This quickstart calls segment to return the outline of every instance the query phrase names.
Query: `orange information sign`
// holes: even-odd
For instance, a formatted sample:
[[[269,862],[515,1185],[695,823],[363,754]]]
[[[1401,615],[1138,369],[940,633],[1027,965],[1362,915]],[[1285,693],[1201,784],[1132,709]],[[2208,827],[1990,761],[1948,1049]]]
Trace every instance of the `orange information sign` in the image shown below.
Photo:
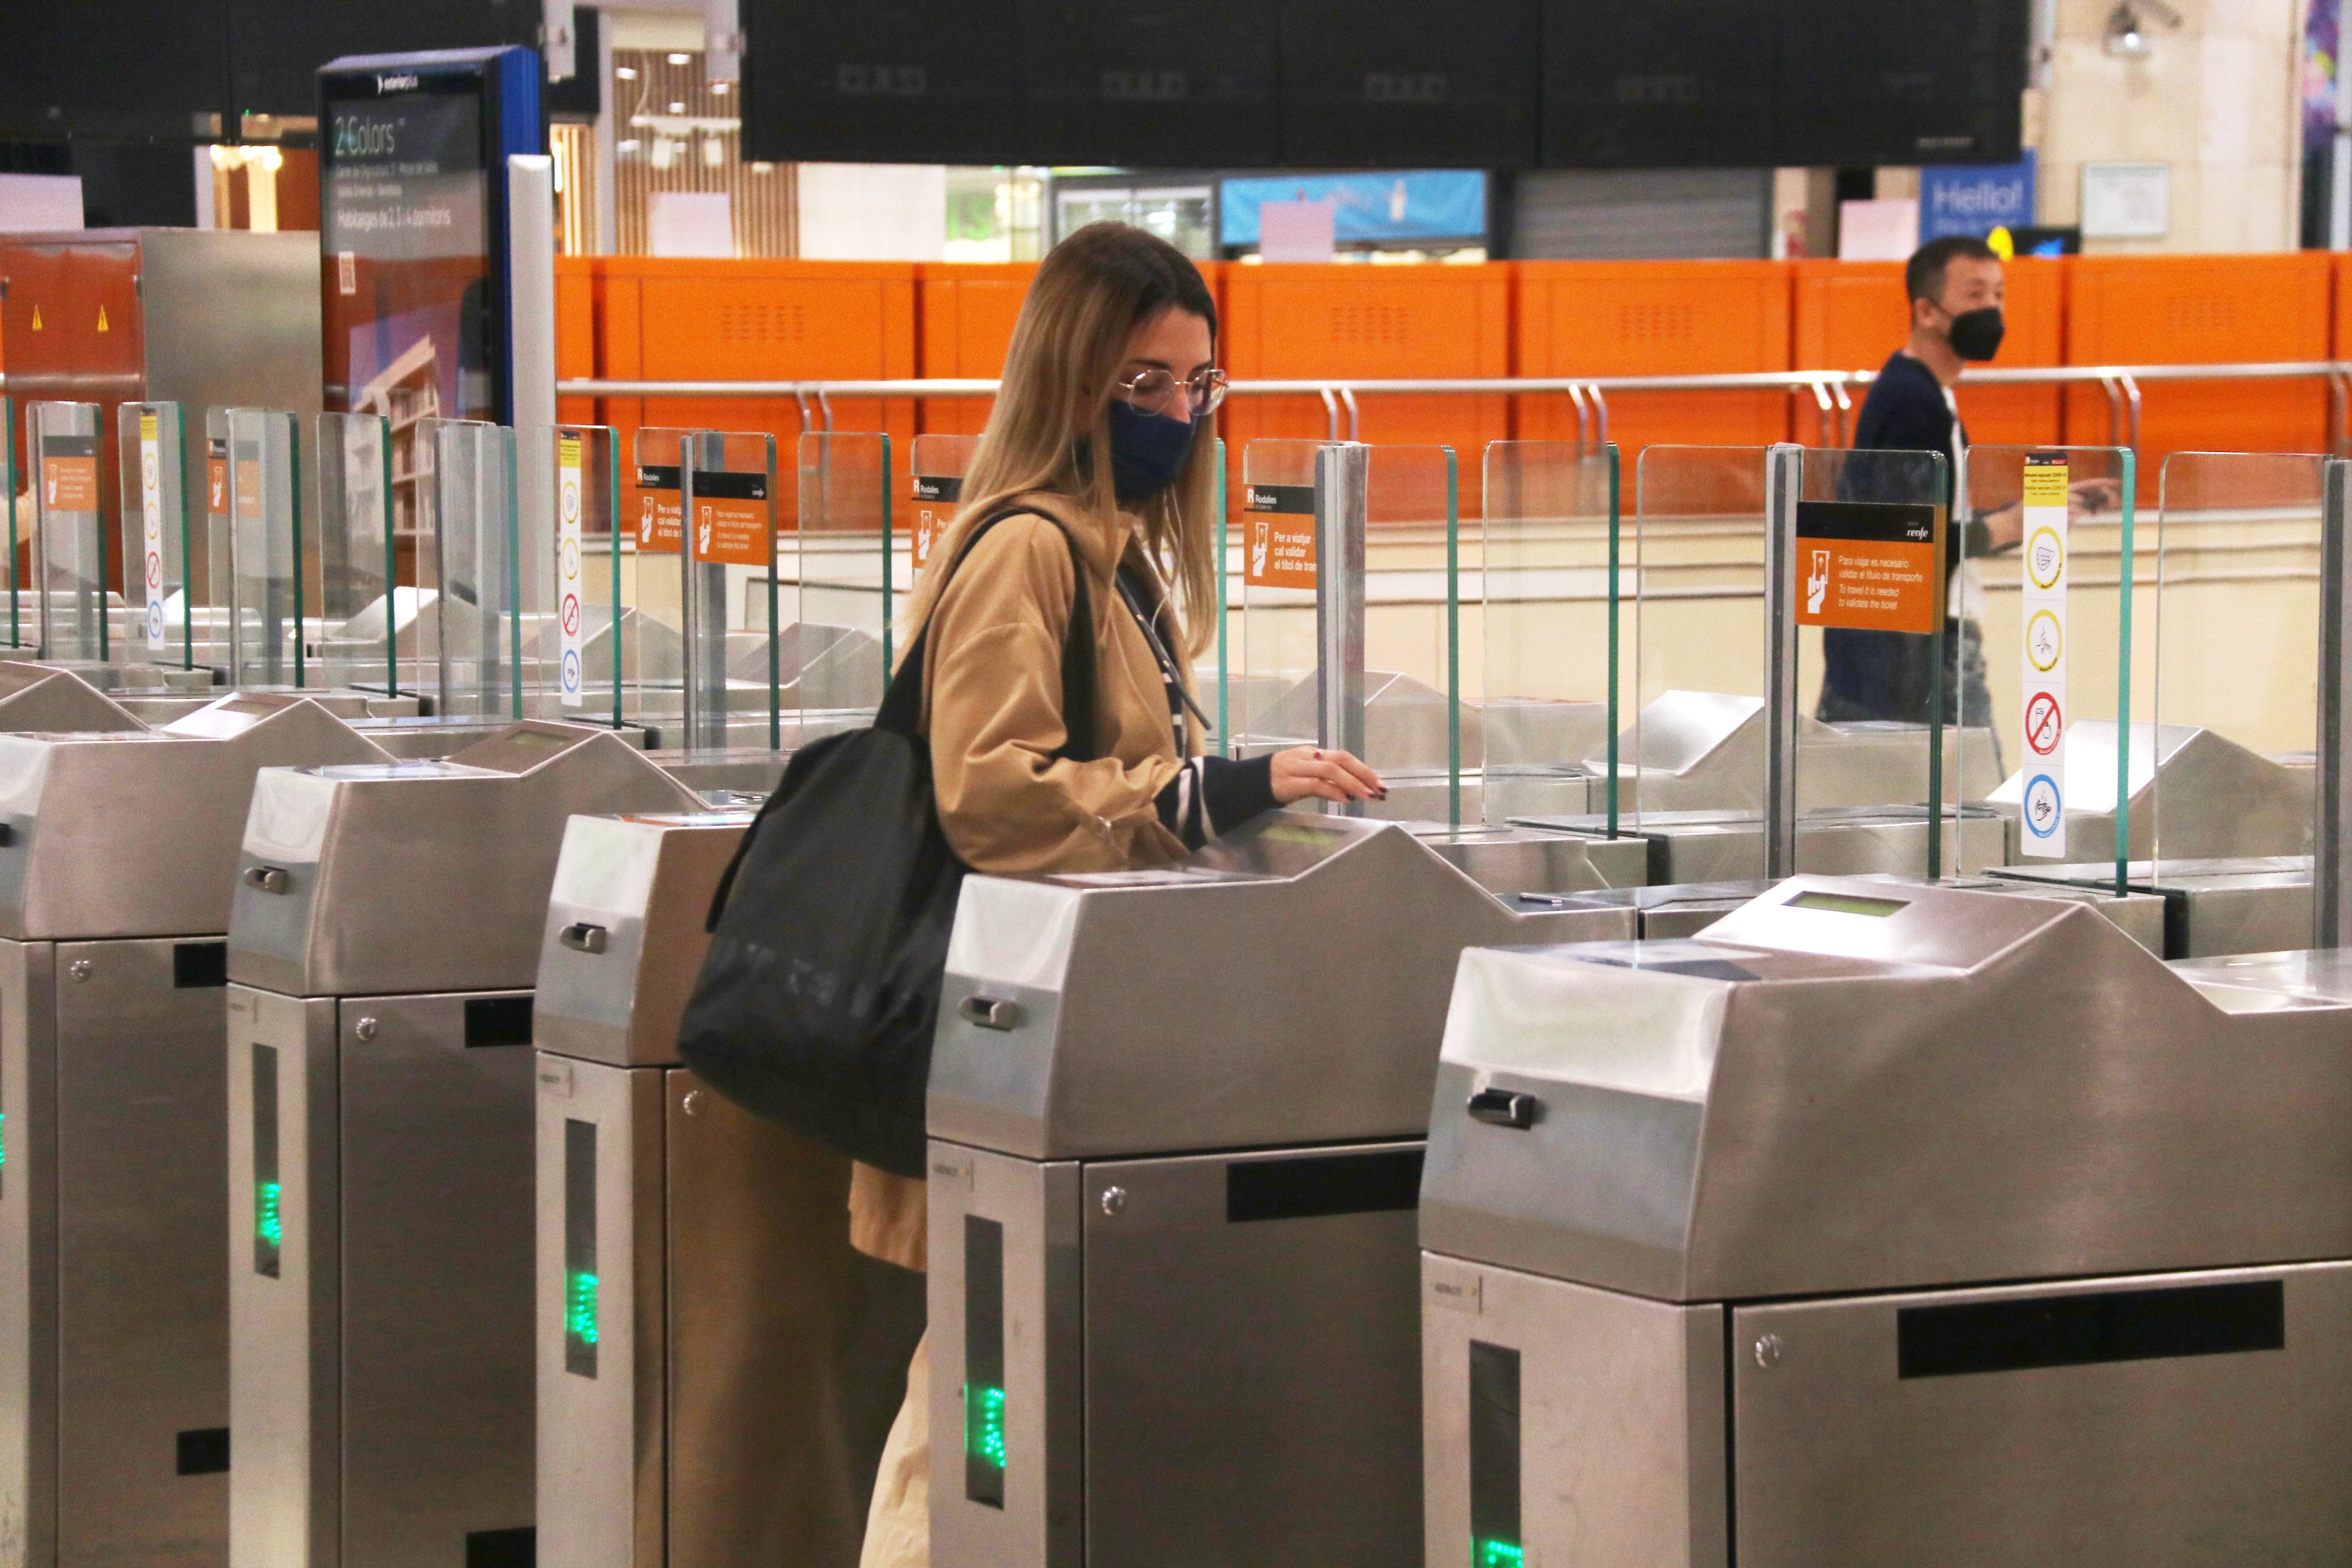
[[[215,439],[209,442],[206,466],[208,496],[207,511],[225,515],[228,510],[228,471],[226,441]]]
[[[632,511],[636,548],[641,552],[677,553],[681,549],[682,508],[679,468],[675,465],[639,465],[635,470]]]
[[[236,489],[237,512],[243,518],[258,519],[263,515],[261,465],[258,460],[239,458],[236,468]]]
[[[96,456],[43,454],[43,504],[47,509],[66,511],[96,511],[99,506]]]
[[[1822,500],[1799,502],[1796,530],[1797,618],[1799,625],[1927,635],[1936,630],[1944,607],[1938,509],[1927,504]]]
[[[707,563],[763,567],[772,565],[772,540],[768,477],[764,472],[698,471],[694,474],[696,535],[694,542],[694,559]]]
[[[919,572],[927,563],[938,538],[947,530],[960,505],[962,484],[961,478],[918,474],[913,477],[914,521],[911,538],[911,565]]]
[[[1313,590],[1317,582],[1317,563],[1313,487],[1251,485],[1246,496],[1244,579],[1249,585]]]

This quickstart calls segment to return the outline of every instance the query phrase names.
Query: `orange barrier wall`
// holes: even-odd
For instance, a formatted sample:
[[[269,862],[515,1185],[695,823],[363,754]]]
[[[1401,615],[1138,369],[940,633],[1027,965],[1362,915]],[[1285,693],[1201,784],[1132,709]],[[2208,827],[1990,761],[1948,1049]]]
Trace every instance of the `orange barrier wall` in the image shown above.
[[[2332,257],[2320,251],[2258,255],[2087,257],[2070,261],[2067,362],[2079,365],[2325,360],[2330,353]],[[2171,451],[2325,452],[2327,440],[2326,384],[2315,379],[2272,382],[2155,383],[2145,386],[2140,462],[2142,500],[2154,502],[2163,458]],[[2099,387],[2068,389],[2069,438],[2088,445],[2105,440],[2108,405]]]
[[[1013,325],[1036,268],[1034,263],[992,264],[924,263],[916,268],[916,289],[920,328],[920,374],[927,378],[995,378],[1001,375]],[[919,426],[924,432],[977,434],[983,427],[991,403],[987,399],[924,399],[919,409]]]
[[[1875,370],[1909,338],[1909,311],[1901,263],[1807,260],[1795,263],[1794,365],[1805,369]],[[2045,367],[2063,364],[2066,258],[2021,258],[2005,265],[2005,337],[1995,364],[2003,367]],[[1957,392],[1960,413],[1970,441],[1985,445],[2049,444],[2062,440],[2062,398],[2058,387],[1969,385],[1965,375]],[[1796,416],[1793,438],[1809,444],[1818,440],[1818,422],[1809,405]]]
[[[1527,376],[1631,376],[1777,371],[1790,368],[1790,272],[1785,262],[1727,261],[1530,262],[1517,264],[1517,374]],[[1790,396],[1784,391],[1613,394],[1608,397],[1610,436],[1621,447],[1629,488],[1641,448],[1654,444],[1761,446],[1790,438]],[[1526,440],[1574,440],[1579,430],[1573,405],[1565,395],[1523,395],[1517,399],[1517,434]]]
[[[596,262],[587,258],[560,257],[555,261],[557,376],[560,380],[593,379],[600,374],[596,301]],[[558,401],[557,419],[568,424],[588,424],[599,421],[595,399],[561,396]]]
[[[1511,374],[1511,266],[1229,265],[1223,268],[1224,367],[1236,380],[1326,376],[1341,379],[1495,377]],[[1360,438],[1374,443],[1453,446],[1459,464],[1461,512],[1478,515],[1480,466],[1486,446],[1510,434],[1508,399],[1503,396],[1369,395],[1360,398]],[[1237,397],[1228,400],[1223,424],[1236,508],[1244,447],[1255,438],[1326,438],[1328,416],[1318,397]]]
[[[598,370],[608,380],[899,379],[918,374],[914,266],[903,263],[602,258],[593,261]],[[636,429],[648,425],[771,432],[777,436],[781,502],[793,511],[800,415],[793,399],[607,398],[603,420],[614,427],[626,467]],[[835,399],[834,426],[842,431],[887,431],[893,438],[895,468],[904,473],[905,449],[914,432],[914,399]]]

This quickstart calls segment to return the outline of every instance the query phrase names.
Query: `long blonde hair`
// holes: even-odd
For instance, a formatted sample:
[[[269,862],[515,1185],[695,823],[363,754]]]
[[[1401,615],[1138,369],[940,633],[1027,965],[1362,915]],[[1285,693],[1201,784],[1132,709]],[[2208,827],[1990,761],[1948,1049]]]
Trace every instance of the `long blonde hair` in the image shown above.
[[[1107,521],[1118,510],[1110,470],[1108,413],[1114,383],[1135,330],[1171,305],[1205,319],[1214,342],[1218,324],[1213,300],[1195,265],[1172,246],[1133,226],[1104,221],[1081,228],[1058,244],[1039,266],[1012,334],[1001,387],[963,482],[960,511],[934,545],[914,597],[910,625],[926,625],[945,574],[975,522],[1019,498],[1041,494],[1066,498]],[[1173,485],[1140,506],[1144,546],[1173,584],[1186,660],[1197,658],[1214,638],[1216,449],[1213,426],[1202,430]],[[1073,437],[1074,415],[1084,416],[1084,453]]]

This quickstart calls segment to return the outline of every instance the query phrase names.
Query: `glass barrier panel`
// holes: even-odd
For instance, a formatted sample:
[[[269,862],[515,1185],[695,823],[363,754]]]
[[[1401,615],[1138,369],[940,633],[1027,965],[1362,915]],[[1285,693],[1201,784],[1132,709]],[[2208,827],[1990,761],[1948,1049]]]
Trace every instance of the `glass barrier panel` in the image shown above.
[[[392,443],[389,419],[378,415],[328,413],[318,416],[319,502],[315,532],[319,563],[318,643],[321,685],[395,695],[401,689],[400,662],[416,660],[417,590],[396,588],[392,504]]]
[[[296,415],[282,411],[232,408],[228,413],[227,484],[230,512],[230,684],[240,689],[303,689],[307,679],[304,620],[304,552],[298,476],[299,430]]]
[[[2317,455],[2177,452],[2165,458],[2159,474],[2154,602],[2145,619],[2153,646],[2153,746],[2146,857],[2153,865],[2150,886],[2164,887],[2214,871],[2290,869],[2264,862],[2310,857],[2315,845],[2324,458]],[[2141,813],[2134,811],[2133,858],[2140,858]],[[2280,945],[2305,945],[2300,934]]]
[[[1958,725],[1950,748],[1949,796],[1966,807],[1990,809],[2005,823],[2002,856],[1966,840],[1950,870],[1968,877],[2000,867],[2048,867],[2060,880],[2113,884],[2116,852],[2116,801],[2144,793],[2154,756],[2148,668],[2135,676],[2124,563],[2131,556],[2135,503],[2132,453],[2123,447],[1974,446],[1966,449],[1954,535],[1958,547],[1948,627],[1946,716]]]
[[[1476,714],[1461,710],[1458,465],[1455,453],[1447,447],[1370,444],[1367,454],[1366,489],[1364,755],[1389,788],[1379,815],[1460,826],[1464,768],[1476,768],[1480,743]]]
[[[885,434],[809,432],[798,443],[797,618],[779,640],[789,705],[801,710],[803,726],[835,727],[867,721],[877,708],[894,651],[894,630],[900,623],[901,584],[892,552],[892,451]],[[928,552],[921,519],[929,513],[933,540],[951,518],[961,491],[961,474],[917,476],[917,486],[954,492],[916,503],[916,549]],[[971,437],[920,437],[914,445],[936,464],[944,464],[943,442],[971,442]]]
[[[233,660],[235,618],[234,603],[234,529],[230,509],[229,409],[213,406],[205,411],[205,421],[202,542],[199,547],[205,568],[205,595],[198,626],[206,661],[227,679]]]
[[[97,404],[45,402],[27,405],[27,447],[31,464],[35,516],[36,577],[40,585],[40,652],[47,660],[106,663],[124,651],[110,622],[119,601],[109,589],[108,543],[102,525],[100,482],[100,411]]]
[[[1247,757],[1315,742],[1317,735],[1317,643],[1315,513],[1316,455],[1326,443],[1299,440],[1250,441],[1243,450],[1244,508],[1241,522],[1241,658],[1238,677],[1227,679],[1232,756]]]
[[[1614,561],[1618,545],[1619,452],[1613,443],[1496,442],[1485,452],[1480,562],[1482,647],[1475,706],[1464,704],[1465,766],[1481,765],[1481,820],[1494,826],[1528,816],[1580,816],[1611,812],[1612,742],[1617,730]],[[1479,742],[1475,752],[1467,739],[1475,711]]]
[[[911,500],[909,536],[909,560],[913,572],[919,573],[928,563],[933,545],[959,511],[963,483],[980,438],[973,435],[927,434],[915,437],[910,446]]]
[[[191,592],[187,440],[184,410],[178,403],[124,403],[118,407],[118,468],[126,601],[137,610],[133,637],[139,657],[151,663],[192,669],[194,666],[194,615]]]
[[[1793,518],[1774,525],[1792,527],[1798,720],[1795,729],[1795,790],[1799,826],[1798,868],[1846,863],[1874,870],[1937,878],[1951,866],[1962,837],[1980,855],[1999,856],[2004,837],[1999,820],[1987,812],[1963,819],[1950,808],[1946,784],[1956,732],[1947,634],[1947,589],[1953,565],[1948,525],[1952,481],[1950,462],[1937,451],[1804,449]],[[1832,852],[1832,837],[1850,841]]]
[[[485,422],[426,420],[418,439],[432,450],[431,516],[434,527],[428,560],[420,564],[420,577],[434,592],[439,712],[456,716],[526,717],[526,677],[524,570],[516,503],[516,452],[512,430]]]
[[[5,506],[7,550],[5,568],[7,600],[5,626],[0,627],[11,649],[26,648],[28,634],[37,635],[37,627],[30,619],[18,580],[18,552],[23,530],[28,530],[31,522],[29,500],[20,516],[20,482],[16,461],[16,429],[14,399],[0,393],[0,506]]]
[[[648,726],[666,741],[679,741],[686,710],[685,674],[686,585],[681,531],[681,463],[688,445],[702,433],[690,428],[649,426],[638,429],[631,439],[619,516],[625,529],[623,596],[625,622],[632,627],[636,666],[630,696],[623,702],[625,720]]]
[[[1766,448],[1660,446],[1644,448],[1635,462],[1635,511],[1630,560],[1621,562],[1620,583],[1633,594],[1631,717],[1621,735],[1616,788],[1619,813],[1638,831],[1656,831],[1685,820],[1759,822],[1765,803],[1765,658]],[[1761,835],[1716,869],[1706,880],[1761,877],[1764,866]],[[1595,812],[1578,825],[1596,828],[1604,819]]]
[[[777,622],[780,602],[777,580],[778,489],[775,437],[768,433],[703,432],[683,444],[682,496],[693,526],[685,532],[683,556],[686,746],[698,751],[740,746],[776,750],[782,745]]]
[[[541,503],[553,511],[551,529],[543,522],[536,531],[553,542],[546,572],[551,576],[552,614],[538,630],[532,649],[542,674],[551,677],[555,704],[547,715],[572,721],[622,725],[624,688],[635,678],[634,618],[621,609],[623,553],[615,525],[620,485],[618,446],[614,430],[603,426],[536,426],[523,435],[521,460],[524,470],[541,475]]]

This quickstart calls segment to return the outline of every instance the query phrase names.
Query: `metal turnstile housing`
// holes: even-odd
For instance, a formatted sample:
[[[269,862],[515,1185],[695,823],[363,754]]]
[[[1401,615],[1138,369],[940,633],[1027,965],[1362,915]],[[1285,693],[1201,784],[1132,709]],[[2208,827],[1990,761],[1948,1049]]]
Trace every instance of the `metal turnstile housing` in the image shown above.
[[[1276,813],[1166,870],[966,881],[950,952],[930,1089],[929,1252],[932,1561],[945,1568],[1026,1564],[1132,1568],[1340,1562],[1369,1568],[1420,1563],[1413,1210],[1442,998],[1465,945],[1631,935],[1630,908],[1538,909],[1501,900],[1400,826]]]

